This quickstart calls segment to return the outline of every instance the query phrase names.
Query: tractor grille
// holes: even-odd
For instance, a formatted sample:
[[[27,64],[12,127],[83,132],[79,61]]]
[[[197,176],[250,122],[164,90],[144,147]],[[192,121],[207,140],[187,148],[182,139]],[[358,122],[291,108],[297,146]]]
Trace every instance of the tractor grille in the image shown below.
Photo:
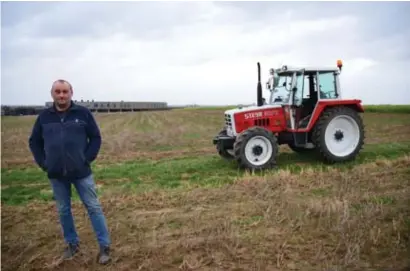
[[[258,119],[254,120],[254,125],[257,126],[270,126],[270,120],[269,118],[266,118],[262,119]]]
[[[225,123],[227,127],[232,127],[232,124],[231,115],[227,114],[225,114]]]

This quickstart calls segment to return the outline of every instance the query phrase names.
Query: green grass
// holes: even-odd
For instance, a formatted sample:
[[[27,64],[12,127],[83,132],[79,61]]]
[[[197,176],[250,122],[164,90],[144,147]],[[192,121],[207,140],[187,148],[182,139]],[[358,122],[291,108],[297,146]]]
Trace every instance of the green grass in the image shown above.
[[[230,183],[248,173],[237,169],[236,164],[222,159],[216,154],[192,157],[172,158],[156,160],[143,160],[136,162],[131,161],[107,166],[93,166],[95,178],[100,185],[99,192],[110,191],[115,191],[123,193],[135,193],[157,189],[171,189],[181,187],[217,187]],[[307,155],[301,155],[294,153],[281,153],[278,159],[278,167],[273,170],[254,174],[260,174],[274,175],[277,170],[288,170],[294,174],[308,167],[326,171],[330,168],[337,168],[341,170],[348,170],[357,164],[369,162],[382,158],[396,158],[410,153],[410,141],[400,143],[366,145],[361,153],[354,162],[327,166]],[[51,200],[52,196],[49,190],[48,180],[43,172],[36,168],[28,168],[23,170],[17,169],[2,170],[2,202],[6,204],[22,204],[32,200]],[[78,199],[78,194],[73,190],[74,199]],[[321,193],[320,190],[312,193]]]
[[[380,113],[399,113],[410,114],[410,105],[364,105],[365,111],[365,112]]]

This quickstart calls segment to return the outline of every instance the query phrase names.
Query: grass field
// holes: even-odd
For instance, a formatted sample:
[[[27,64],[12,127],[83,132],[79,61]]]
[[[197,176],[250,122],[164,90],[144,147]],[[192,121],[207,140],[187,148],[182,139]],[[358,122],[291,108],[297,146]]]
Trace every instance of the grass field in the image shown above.
[[[2,117],[2,270],[281,270],[407,270],[410,221],[409,199],[410,188],[410,110],[406,107],[367,106],[363,116],[366,127],[366,146],[355,162],[330,167],[292,152],[285,146],[281,146],[277,168],[262,174],[251,174],[238,170],[234,164],[223,160],[218,156],[212,143],[212,137],[221,129],[224,108],[215,108],[131,113],[95,114],[104,139],[99,158],[93,165],[99,195],[105,211],[113,240],[113,263],[105,267],[96,266],[95,259],[97,245],[88,217],[74,189],[73,211],[84,254],[71,261],[63,263],[58,261],[63,245],[57,214],[47,178],[34,164],[27,142],[35,117]]]

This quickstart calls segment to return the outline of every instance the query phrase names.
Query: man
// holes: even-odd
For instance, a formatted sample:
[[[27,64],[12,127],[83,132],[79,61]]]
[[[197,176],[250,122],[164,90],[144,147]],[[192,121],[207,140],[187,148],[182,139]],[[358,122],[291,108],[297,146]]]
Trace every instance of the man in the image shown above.
[[[70,83],[64,80],[58,80],[53,83],[51,90],[51,95],[54,101],[53,106],[42,111],[37,118],[33,127],[29,142],[30,149],[36,162],[42,170],[46,172],[50,182],[57,205],[60,222],[67,247],[63,255],[64,260],[74,256],[79,250],[79,239],[75,227],[71,210],[71,185],[73,184],[88,212],[100,249],[98,260],[102,265],[110,262],[110,238],[105,218],[95,190],[95,185],[90,165],[97,157],[101,144],[101,137],[99,129],[91,112],[85,107],[76,104],[72,101],[73,89]]]
[[[278,75],[272,67],[269,72],[270,72],[270,76],[267,83],[266,82],[266,87],[269,91],[273,92],[272,91],[276,92],[278,91],[274,89],[278,86],[279,78],[279,76]]]

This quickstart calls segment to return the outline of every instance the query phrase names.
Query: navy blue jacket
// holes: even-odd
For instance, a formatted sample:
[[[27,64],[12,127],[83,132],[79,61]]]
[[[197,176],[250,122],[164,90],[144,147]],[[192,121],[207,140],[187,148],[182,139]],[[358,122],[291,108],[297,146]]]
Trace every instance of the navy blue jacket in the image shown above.
[[[101,144],[101,137],[99,129],[95,120],[90,110],[85,107],[76,105],[73,101],[70,108],[63,113],[56,110],[54,106],[43,110],[38,116],[33,127],[31,135],[29,139],[29,146],[32,153],[37,164],[46,172],[48,177],[52,179],[71,180],[78,179],[86,177],[92,173],[90,165],[96,158],[99,152]]]

